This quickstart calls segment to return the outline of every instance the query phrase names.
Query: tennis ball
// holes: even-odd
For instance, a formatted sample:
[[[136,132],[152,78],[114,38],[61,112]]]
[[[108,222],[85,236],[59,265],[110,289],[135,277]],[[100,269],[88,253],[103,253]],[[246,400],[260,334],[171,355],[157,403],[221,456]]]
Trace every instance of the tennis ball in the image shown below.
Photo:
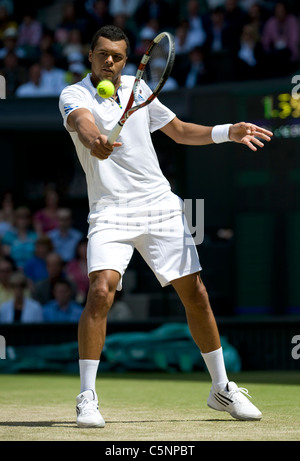
[[[108,80],[103,80],[99,82],[97,86],[97,91],[100,97],[105,98],[105,99],[110,97],[114,94],[115,90],[115,88],[112,82]]]

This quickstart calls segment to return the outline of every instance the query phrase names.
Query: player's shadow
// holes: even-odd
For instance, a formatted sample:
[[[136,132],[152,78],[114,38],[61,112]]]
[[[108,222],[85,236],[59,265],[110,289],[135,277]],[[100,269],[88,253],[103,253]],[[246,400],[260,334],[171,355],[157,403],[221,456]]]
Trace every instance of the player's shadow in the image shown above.
[[[76,426],[76,423],[73,423],[69,421],[10,421],[6,422],[0,421],[0,427],[72,427]]]
[[[220,419],[185,419],[181,420],[177,419],[151,420],[152,419],[144,420],[122,420],[106,421],[106,425],[115,424],[138,424],[161,423],[187,423],[220,422],[226,422],[230,423],[241,422],[237,420],[233,419],[218,418]],[[64,421],[6,421],[0,421],[0,427],[64,427],[68,427],[72,428],[77,427],[76,422]]]

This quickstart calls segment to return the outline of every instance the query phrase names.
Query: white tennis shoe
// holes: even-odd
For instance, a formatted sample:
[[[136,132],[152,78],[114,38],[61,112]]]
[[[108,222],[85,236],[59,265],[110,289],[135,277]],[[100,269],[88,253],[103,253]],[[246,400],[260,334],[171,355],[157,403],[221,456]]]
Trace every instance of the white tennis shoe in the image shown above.
[[[212,388],[208,397],[207,404],[209,407],[218,411],[225,411],[229,412],[231,416],[239,420],[247,421],[256,420],[260,420],[262,417],[262,413],[251,403],[247,397],[251,397],[248,392],[248,390],[244,388],[240,388],[233,382],[228,382],[226,386],[223,390],[217,392]]]
[[[99,411],[98,405],[98,401],[96,393],[92,390],[88,390],[79,394],[76,398],[77,426],[82,428],[87,427],[105,427],[105,422],[102,416]]]

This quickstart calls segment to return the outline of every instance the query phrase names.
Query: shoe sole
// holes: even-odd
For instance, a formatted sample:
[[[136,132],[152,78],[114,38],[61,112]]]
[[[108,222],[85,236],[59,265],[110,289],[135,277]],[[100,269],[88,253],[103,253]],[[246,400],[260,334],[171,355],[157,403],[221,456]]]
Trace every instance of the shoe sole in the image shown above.
[[[77,421],[77,426],[80,428],[101,428],[105,427],[105,423],[98,423],[94,424],[88,423],[78,423]]]
[[[216,411],[224,411],[228,413],[234,418],[241,421],[259,421],[262,419],[262,415],[258,417],[243,417],[239,416],[233,412],[234,413],[231,413],[225,409],[219,409],[214,407],[208,403],[207,402],[208,407]]]

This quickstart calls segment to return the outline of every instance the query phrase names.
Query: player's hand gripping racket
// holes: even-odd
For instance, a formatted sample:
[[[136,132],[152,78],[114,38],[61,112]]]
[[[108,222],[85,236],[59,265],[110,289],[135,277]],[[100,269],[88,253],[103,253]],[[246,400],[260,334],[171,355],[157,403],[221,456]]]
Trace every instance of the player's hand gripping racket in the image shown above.
[[[145,54],[143,56],[139,65],[131,94],[123,115],[108,135],[108,143],[112,145],[117,138],[126,120],[137,110],[146,106],[154,100],[159,94],[171,73],[175,58],[175,48],[173,36],[167,32],[162,32],[154,38]],[[148,99],[141,102],[138,98],[140,83],[142,77],[151,88],[152,92]]]

